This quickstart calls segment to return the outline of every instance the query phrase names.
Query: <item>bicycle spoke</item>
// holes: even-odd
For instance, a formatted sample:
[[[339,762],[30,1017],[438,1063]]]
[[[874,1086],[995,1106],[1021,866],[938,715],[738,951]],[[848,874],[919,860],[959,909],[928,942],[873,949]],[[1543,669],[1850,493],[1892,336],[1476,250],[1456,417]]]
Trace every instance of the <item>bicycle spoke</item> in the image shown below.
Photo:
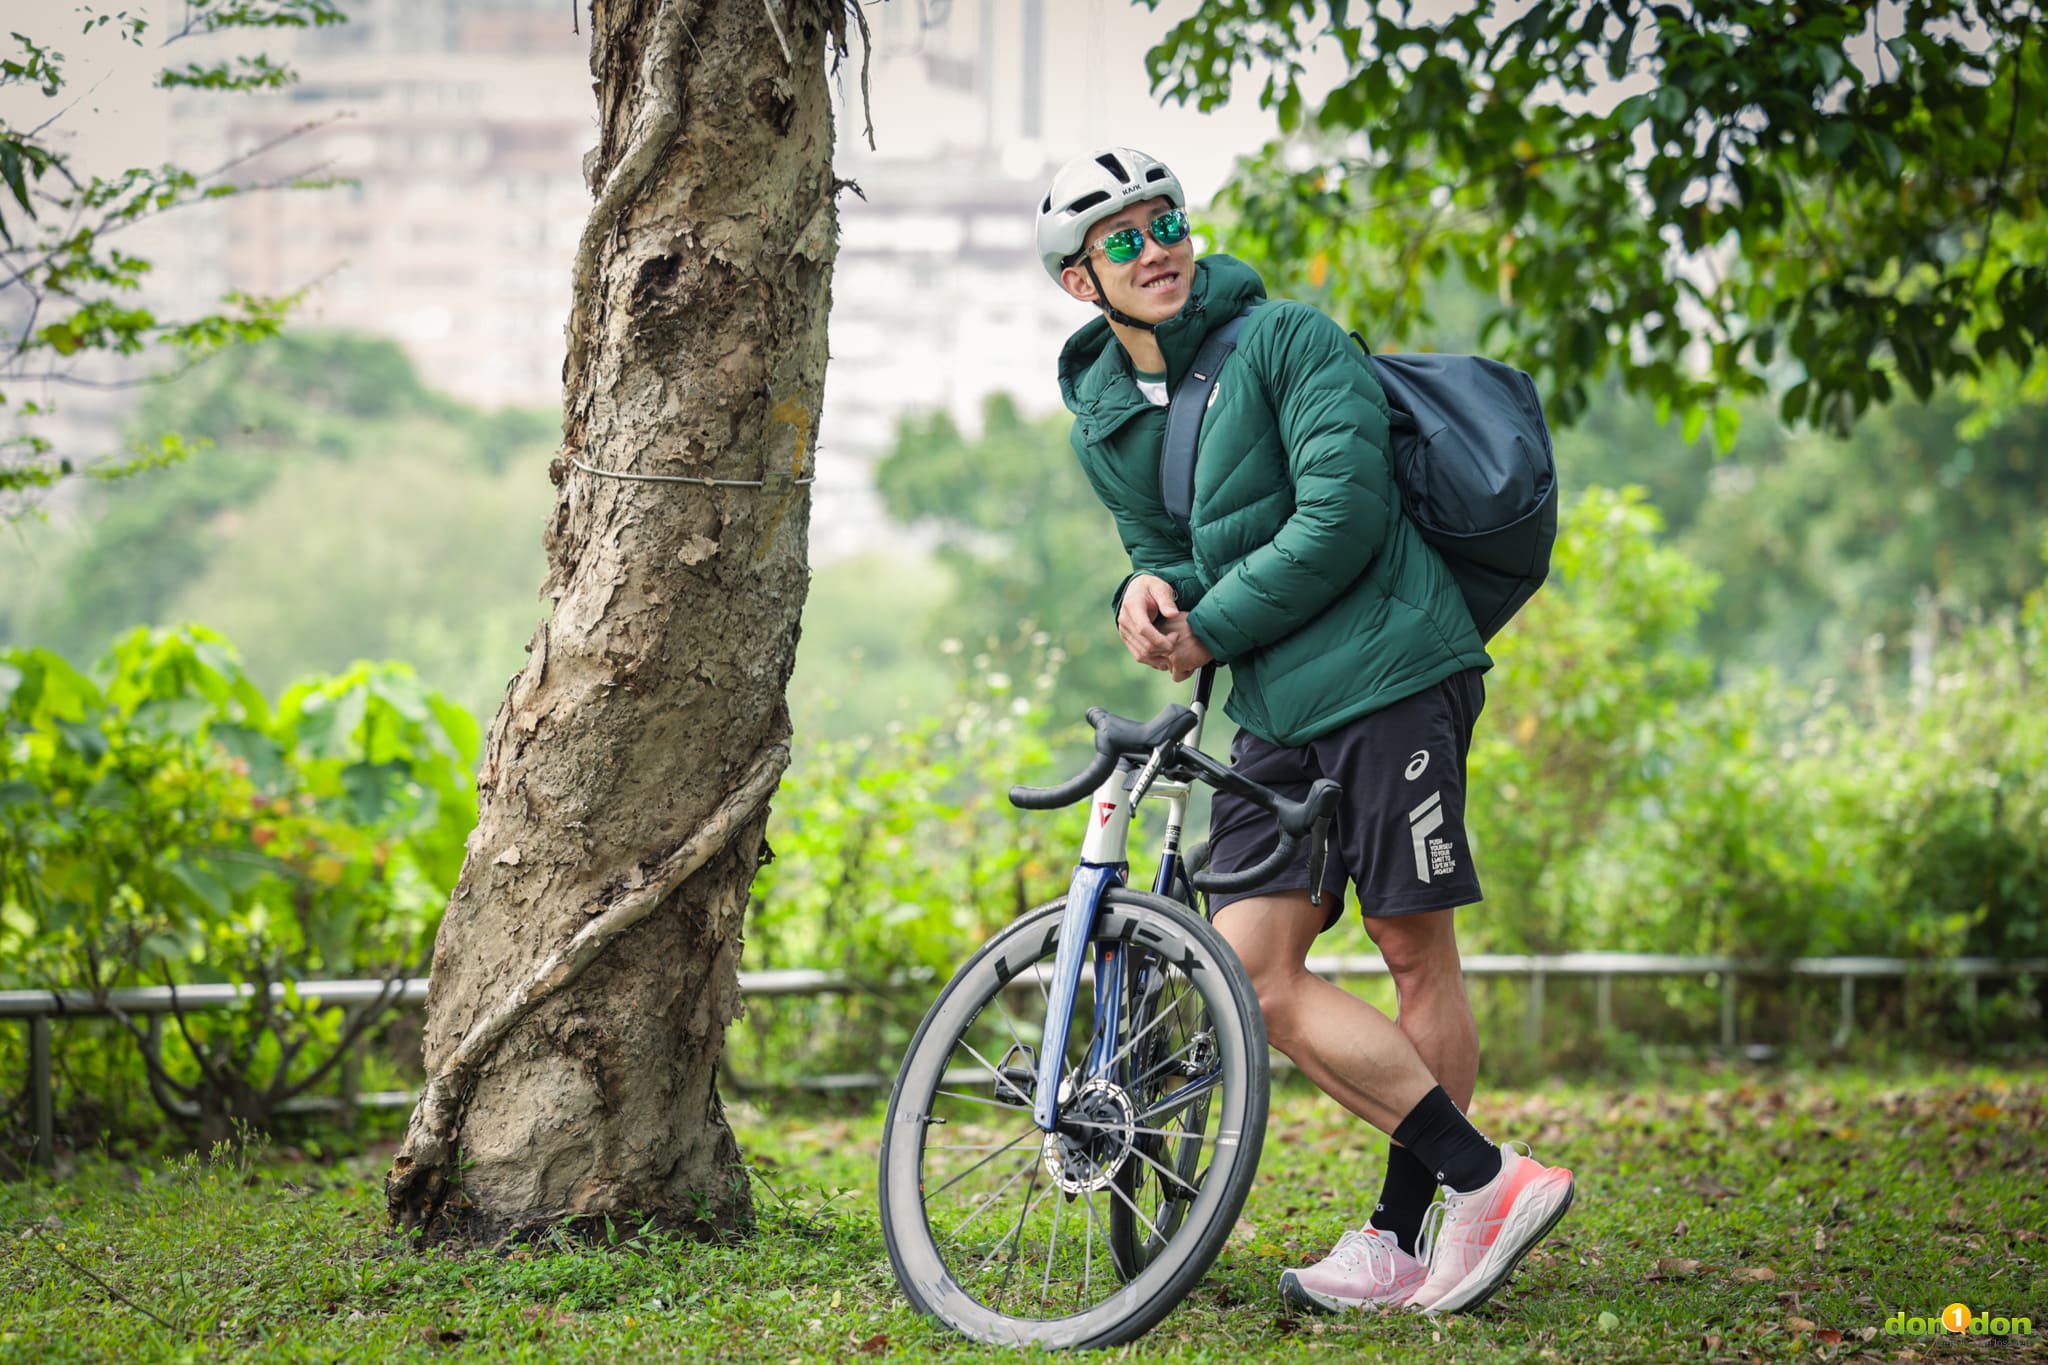
[[[1028,1170],[1035,1171],[1038,1167],[1037,1159],[1031,1159],[1021,1166],[997,1189],[983,1200],[973,1213],[964,1221],[948,1231],[954,1245],[961,1245],[960,1234],[977,1220]],[[943,1193],[943,1189],[931,1192],[924,1196],[927,1207],[933,1195]]]
[[[1152,1068],[1138,1077],[1133,1078],[1129,1088],[1135,1090],[1141,1088],[1194,1049],[1197,1039],[1190,1039],[1187,1043],[1172,1053],[1159,1059]]]
[[[1053,1220],[1045,1260],[1045,1271],[1041,1287],[1040,1308],[1046,1307],[1050,1295],[1053,1271],[1056,1259],[1061,1208],[1066,1201],[1062,1200],[1053,1204]]]
[[[1122,1125],[1076,1118],[1063,1118],[1062,1122],[1078,1127],[1106,1131],[1128,1131],[1135,1135],[1144,1135],[1171,1138],[1182,1138],[1188,1136],[1187,1130],[1173,1130],[1143,1126],[1133,1126],[1127,1130]],[[1233,1145],[1237,1139],[1233,1136],[1227,1138],[1221,1135],[1211,1140],[1219,1145]]]
[[[1180,1187],[1190,1196],[1198,1193],[1195,1187],[1175,1172],[1168,1169],[1133,1145],[1130,1153],[1158,1172],[1162,1179]],[[1200,1141],[1200,1136],[1183,1132],[1178,1138],[1182,1141]]]
[[[1034,1162],[1031,1182],[1027,1187],[1023,1207],[1008,1239],[1014,1239],[1015,1244],[1008,1259],[997,1291],[999,1297],[1006,1293],[1012,1273],[1017,1263],[1018,1254],[1022,1249],[1022,1232],[1025,1222],[1033,1208],[1032,1196],[1036,1191],[1038,1177],[1041,1167]],[[1048,1194],[1052,1193],[1055,1187],[1049,1185]]]
[[[1221,1074],[1213,1071],[1200,1080],[1180,1089],[1165,1097],[1152,1107],[1140,1112],[1135,1116],[1137,1121],[1155,1120],[1163,1116],[1182,1109],[1212,1093],[1221,1082]]]
[[[1194,988],[1191,981],[1182,987],[1181,992],[1170,1005],[1160,1010],[1108,1060],[1108,1066],[1112,1067],[1124,1057],[1143,1037],[1169,1018],[1176,1017],[1180,1004]]]
[[[1112,1182],[1106,1188],[1117,1198],[1122,1200],[1131,1213],[1147,1228],[1151,1235],[1163,1242],[1166,1237],[1153,1222],[1144,1215],[1133,1200]]]
[[[954,1185],[974,1174],[978,1170],[992,1162],[1004,1152],[1016,1148],[1019,1143],[1029,1140],[1038,1133],[1035,1127],[1009,1142],[997,1148],[988,1155],[946,1181],[935,1190],[929,1191],[925,1197],[928,1203],[931,1198],[943,1193]],[[927,1151],[936,1149],[928,1147]]]
[[[972,1095],[940,1089],[934,1092],[934,1098],[945,1097],[1013,1112],[1029,1115],[1032,1110],[1027,1106],[1006,1103],[989,1097]]]

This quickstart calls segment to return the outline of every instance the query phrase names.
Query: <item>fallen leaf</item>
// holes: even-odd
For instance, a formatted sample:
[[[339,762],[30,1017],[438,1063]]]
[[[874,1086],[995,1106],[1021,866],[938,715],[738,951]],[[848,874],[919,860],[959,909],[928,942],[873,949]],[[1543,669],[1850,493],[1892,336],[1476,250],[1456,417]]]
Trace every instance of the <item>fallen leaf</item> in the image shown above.
[[[878,1354],[888,1348],[891,1339],[884,1333],[877,1333],[858,1343],[857,1350],[863,1354]]]
[[[1844,1334],[1836,1329],[1824,1328],[1818,1330],[1815,1334],[1818,1340],[1824,1344],[1832,1346],[1841,1344]]]
[[[1796,1316],[1784,1318],[1783,1324],[1788,1330],[1798,1334],[1812,1331],[1818,1326],[1815,1322],[1807,1318]]]
[[[1775,1280],[1778,1273],[1773,1269],[1766,1267],[1750,1267],[1737,1270],[1735,1274],[1740,1278],[1745,1278],[1761,1282]]]
[[[1824,1251],[1827,1246],[1827,1239],[1824,1229],[1817,1227],[1815,1231],[1812,1244],[1813,1250],[1817,1252]]]
[[[1610,1311],[1602,1311],[1598,1318],[1598,1329],[1603,1332],[1612,1331],[1619,1327],[1620,1323],[1619,1317]]]
[[[1657,1271],[1670,1276],[1679,1277],[1694,1275],[1699,1271],[1701,1263],[1696,1259],[1677,1257],[1667,1257],[1658,1259],[1654,1266]]]

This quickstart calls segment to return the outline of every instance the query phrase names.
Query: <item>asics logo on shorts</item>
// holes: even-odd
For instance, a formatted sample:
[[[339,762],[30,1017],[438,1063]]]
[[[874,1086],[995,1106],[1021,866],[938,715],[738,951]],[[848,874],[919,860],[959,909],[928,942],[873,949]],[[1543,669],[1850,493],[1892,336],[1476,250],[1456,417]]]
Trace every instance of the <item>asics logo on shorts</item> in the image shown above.
[[[1412,756],[1404,770],[1404,779],[1410,781],[1416,780],[1427,768],[1429,761],[1429,753],[1425,750],[1418,751]]]

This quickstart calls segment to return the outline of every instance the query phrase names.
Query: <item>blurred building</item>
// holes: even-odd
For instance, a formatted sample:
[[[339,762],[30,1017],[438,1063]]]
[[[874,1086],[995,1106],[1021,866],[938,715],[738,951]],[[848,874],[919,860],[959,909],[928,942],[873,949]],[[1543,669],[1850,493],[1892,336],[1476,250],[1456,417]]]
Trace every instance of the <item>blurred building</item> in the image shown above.
[[[306,321],[397,338],[430,384],[478,405],[550,406],[559,401],[572,257],[590,202],[581,162],[597,136],[586,43],[561,0],[364,0],[347,25],[304,33],[278,55],[297,67],[300,83],[275,97],[178,96],[171,104],[172,160],[201,168],[238,156],[244,182],[334,175],[354,182],[342,188],[240,195],[191,217],[159,255],[161,271],[198,308],[235,289],[270,295],[307,289]],[[1047,282],[1031,251],[1031,213],[1052,159],[1104,141],[1142,141],[1202,166],[1181,171],[1192,188],[1220,178],[1223,155],[1204,119],[1162,117],[1146,90],[1138,58],[1168,20],[1119,0],[899,0],[866,10],[873,37],[868,76],[879,151],[866,147],[859,45],[838,67],[838,173],[861,188],[843,193],[813,543],[817,558],[832,558],[894,537],[871,490],[872,472],[903,416],[942,407],[972,431],[988,394],[1011,392],[1028,412],[1057,407],[1054,368],[1060,343],[1088,314]],[[1093,35],[1048,64],[1056,33]]]

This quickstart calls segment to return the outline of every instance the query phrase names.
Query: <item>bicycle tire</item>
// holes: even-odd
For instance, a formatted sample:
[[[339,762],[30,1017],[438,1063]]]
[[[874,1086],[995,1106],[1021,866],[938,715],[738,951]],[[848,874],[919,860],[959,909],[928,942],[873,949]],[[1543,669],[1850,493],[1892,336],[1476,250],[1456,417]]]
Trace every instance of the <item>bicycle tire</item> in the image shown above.
[[[1036,968],[1053,960],[1065,901],[1038,907],[991,940],[949,982],[918,1027],[892,1092],[881,1145],[880,1200],[884,1240],[896,1278],[912,1305],[972,1339],[1000,1345],[1090,1349],[1123,1344],[1153,1328],[1198,1283],[1224,1245],[1256,1174],[1266,1117],[1269,1075],[1264,1026],[1250,982],[1234,953],[1207,922],[1172,900],[1115,887],[1105,897],[1092,942],[1115,946],[1120,964],[1135,952],[1155,955],[1176,984],[1153,1008],[1205,1009],[1215,1024],[1205,1052],[1186,1053],[1212,1067],[1189,1079],[1180,1110],[1206,1096],[1201,1132],[1168,1131],[1171,1114],[1147,1113],[1114,1081],[1073,1086],[1094,1034],[1094,972],[1085,970],[1072,1036],[1060,1042],[1076,1133],[1047,1136],[1032,1123],[1030,1109],[1047,987]],[[1130,1159],[1140,1128],[1192,1146],[1207,1157],[1207,1166],[1173,1228],[1151,1227],[1161,1242],[1127,1279],[1109,1247],[1105,1209],[1125,1197],[1114,1177]],[[1087,1207],[1062,1243],[1062,1213],[1079,1202]],[[1033,1003],[1019,1015],[1005,996],[1021,993]],[[1137,1051],[1144,1039],[1127,1037],[1119,1063]],[[973,1227],[992,1211],[998,1218],[977,1233]],[[932,1141],[934,1131],[959,1141]]]

